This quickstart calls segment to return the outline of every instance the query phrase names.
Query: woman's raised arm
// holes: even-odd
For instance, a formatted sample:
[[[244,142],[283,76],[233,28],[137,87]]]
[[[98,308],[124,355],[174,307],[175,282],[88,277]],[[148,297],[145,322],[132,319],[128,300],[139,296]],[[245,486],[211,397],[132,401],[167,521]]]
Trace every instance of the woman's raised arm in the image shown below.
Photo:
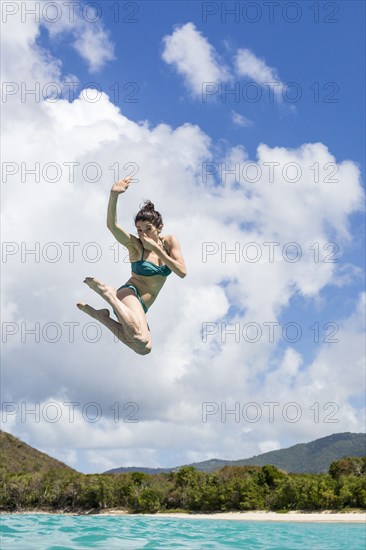
[[[117,202],[119,194],[124,193],[127,189],[133,176],[129,176],[121,180],[114,184],[111,189],[110,194],[108,205],[107,214],[107,226],[114,236],[118,242],[127,247],[134,245],[133,239],[137,239],[127,232],[121,227],[117,223],[117,217],[116,212]]]

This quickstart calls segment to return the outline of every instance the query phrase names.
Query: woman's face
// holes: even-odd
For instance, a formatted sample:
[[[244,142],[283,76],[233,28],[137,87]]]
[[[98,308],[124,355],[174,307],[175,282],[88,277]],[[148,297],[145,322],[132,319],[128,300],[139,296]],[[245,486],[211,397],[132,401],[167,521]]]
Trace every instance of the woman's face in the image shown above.
[[[140,238],[144,236],[144,235],[157,241],[158,241],[159,233],[158,229],[150,222],[146,221],[137,221],[136,224],[137,231]]]

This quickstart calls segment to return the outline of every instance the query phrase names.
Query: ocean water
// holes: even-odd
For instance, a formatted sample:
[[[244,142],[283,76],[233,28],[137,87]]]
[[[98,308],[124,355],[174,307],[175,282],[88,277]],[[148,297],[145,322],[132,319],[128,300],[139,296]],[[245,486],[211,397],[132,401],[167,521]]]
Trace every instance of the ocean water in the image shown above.
[[[232,520],[190,519],[135,516],[73,516],[58,514],[21,514],[7,515],[0,515],[1,527],[1,550],[15,549],[24,550],[59,550],[100,548],[104,550],[119,549],[206,549],[289,550],[365,550],[366,537],[365,526],[361,524],[341,523],[253,522]]]

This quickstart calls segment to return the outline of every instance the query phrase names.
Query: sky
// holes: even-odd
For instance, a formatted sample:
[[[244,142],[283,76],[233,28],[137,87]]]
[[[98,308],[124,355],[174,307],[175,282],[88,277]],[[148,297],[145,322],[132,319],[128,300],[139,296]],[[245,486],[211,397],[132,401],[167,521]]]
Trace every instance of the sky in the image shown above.
[[[365,294],[364,219],[365,127],[364,32],[365,6],[363,2],[89,2],[37,1],[2,2],[2,288],[2,429],[84,473],[93,473],[124,466],[169,467],[215,458],[237,460],[336,433],[364,431],[365,406],[364,333]],[[147,315],[153,339],[152,353],[141,357],[115,340],[111,333],[75,307],[80,300],[98,308],[106,304],[82,282],[91,275],[118,289],[131,275],[127,253],[105,226],[109,191],[115,181],[132,173],[135,179],[118,203],[118,224],[134,234],[133,218],[146,198],[152,200],[164,221],[164,234],[178,237],[189,274],[184,279],[171,275]]]

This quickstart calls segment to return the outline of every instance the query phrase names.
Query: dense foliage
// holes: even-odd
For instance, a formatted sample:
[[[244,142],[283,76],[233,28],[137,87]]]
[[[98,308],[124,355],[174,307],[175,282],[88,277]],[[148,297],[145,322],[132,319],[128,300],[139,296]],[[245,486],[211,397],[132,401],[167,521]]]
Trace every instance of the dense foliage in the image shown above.
[[[83,474],[72,471],[56,469],[45,472],[10,474],[4,469],[0,470],[0,510],[8,511],[38,509],[53,511],[77,511],[98,508],[122,508],[129,512],[150,513],[173,510],[199,511],[203,512],[216,511],[279,510],[340,510],[352,508],[366,508],[366,458],[343,458],[332,463],[327,474],[288,474],[271,465],[260,466],[227,466],[216,472],[205,473],[187,465],[175,472],[150,475],[139,472],[123,474]]]

